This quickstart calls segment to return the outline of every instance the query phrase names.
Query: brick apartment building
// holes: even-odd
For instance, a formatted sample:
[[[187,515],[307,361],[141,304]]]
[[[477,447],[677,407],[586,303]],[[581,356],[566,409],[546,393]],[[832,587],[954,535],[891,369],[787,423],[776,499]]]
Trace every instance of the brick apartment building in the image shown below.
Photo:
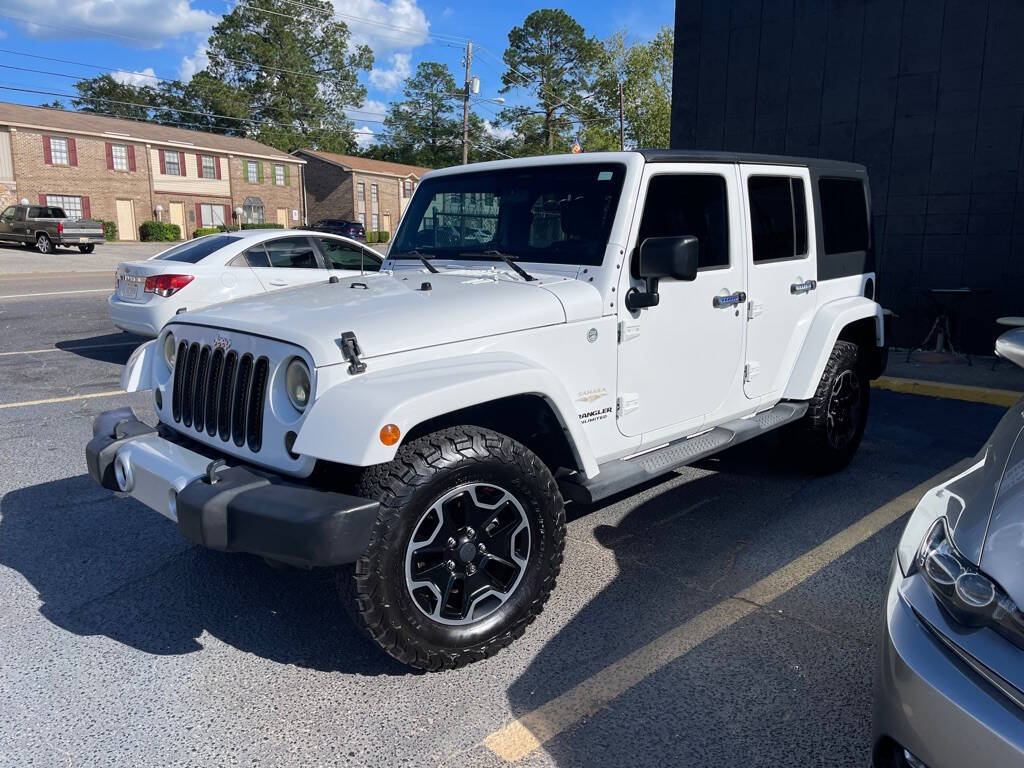
[[[289,228],[303,225],[303,160],[252,140],[89,114],[0,102],[0,209],[22,200],[63,207],[70,216],[90,217],[116,222],[119,240],[138,240],[141,222],[158,219],[180,225],[183,239],[190,237],[198,227],[240,223],[235,211],[242,208],[241,223],[276,223]]]
[[[306,200],[310,224],[322,219],[335,218],[360,221],[368,231],[376,230],[387,231],[393,234],[420,178],[431,169],[353,156],[303,149],[294,151],[293,155],[306,161],[305,172]]]

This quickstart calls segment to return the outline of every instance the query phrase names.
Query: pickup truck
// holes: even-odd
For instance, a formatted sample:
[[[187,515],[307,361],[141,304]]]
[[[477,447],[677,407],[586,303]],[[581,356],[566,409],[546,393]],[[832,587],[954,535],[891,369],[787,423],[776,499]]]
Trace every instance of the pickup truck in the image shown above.
[[[86,454],[90,475],[105,488],[128,494],[173,521],[183,535],[207,548],[251,553],[300,566],[339,566],[339,584],[347,603],[376,642],[396,659],[426,670],[450,669],[490,656],[523,634],[547,601],[562,565],[566,504],[591,505],[777,428],[794,465],[811,472],[838,472],[852,459],[865,431],[871,381],[886,367],[885,329],[876,284],[867,173],[861,165],[816,159],[664,150],[516,159],[433,171],[419,184],[379,273],[341,277],[175,315],[154,340],[134,350],[121,377],[125,391],[150,390],[158,424],[145,424],[126,406],[97,416]]]
[[[93,253],[96,244],[105,242],[102,222],[89,219],[71,219],[61,207],[38,205],[11,205],[0,214],[0,241],[17,242],[36,249],[43,254],[52,253],[57,246],[76,247],[83,253]]]

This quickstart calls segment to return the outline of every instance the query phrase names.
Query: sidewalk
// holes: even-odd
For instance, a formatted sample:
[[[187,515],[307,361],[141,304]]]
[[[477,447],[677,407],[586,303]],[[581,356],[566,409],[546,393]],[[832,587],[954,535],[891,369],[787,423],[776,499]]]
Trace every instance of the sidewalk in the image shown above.
[[[993,357],[972,357],[972,365],[962,362],[927,362],[915,359],[906,363],[906,350],[895,348],[890,351],[888,366],[883,377],[873,383],[874,387],[900,392],[994,404],[1010,407],[1024,394],[1024,370],[1008,361],[1000,359],[993,370]]]

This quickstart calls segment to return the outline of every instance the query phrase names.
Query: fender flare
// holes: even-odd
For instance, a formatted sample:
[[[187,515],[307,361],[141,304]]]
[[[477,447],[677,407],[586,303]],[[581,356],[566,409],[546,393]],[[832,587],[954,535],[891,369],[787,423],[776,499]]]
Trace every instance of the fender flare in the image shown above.
[[[121,388],[127,392],[145,391],[153,388],[152,377],[152,366],[156,352],[155,339],[142,344],[133,351],[123,369],[120,380]]]
[[[379,431],[385,424],[396,424],[404,436],[422,422],[454,411],[511,396],[527,394],[540,396],[549,404],[565,431],[578,464],[589,479],[598,473],[597,463],[588,439],[579,422],[570,397],[562,384],[552,372],[519,355],[498,352],[463,356],[407,365],[359,375],[333,387],[316,398],[300,429],[294,445],[294,451],[321,459],[354,466],[368,466],[392,461],[399,446],[384,446],[379,439]]]
[[[850,323],[874,316],[876,332],[875,346],[883,347],[885,343],[883,310],[879,304],[865,297],[859,296],[835,300],[819,307],[793,369],[787,386],[783,394],[784,399],[807,400],[813,397],[831,352],[842,330]]]

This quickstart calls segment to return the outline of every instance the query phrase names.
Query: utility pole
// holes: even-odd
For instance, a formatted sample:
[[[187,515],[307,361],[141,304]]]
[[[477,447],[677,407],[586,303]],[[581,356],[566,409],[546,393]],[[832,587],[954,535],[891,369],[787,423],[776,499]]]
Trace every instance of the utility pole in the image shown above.
[[[619,127],[620,151],[624,151],[624,105],[623,86],[621,82],[619,84]]]
[[[462,164],[468,164],[468,153],[469,143],[468,139],[469,127],[469,115],[471,80],[472,42],[468,40],[467,44],[465,58],[465,81],[463,97],[463,128],[462,151]]]

